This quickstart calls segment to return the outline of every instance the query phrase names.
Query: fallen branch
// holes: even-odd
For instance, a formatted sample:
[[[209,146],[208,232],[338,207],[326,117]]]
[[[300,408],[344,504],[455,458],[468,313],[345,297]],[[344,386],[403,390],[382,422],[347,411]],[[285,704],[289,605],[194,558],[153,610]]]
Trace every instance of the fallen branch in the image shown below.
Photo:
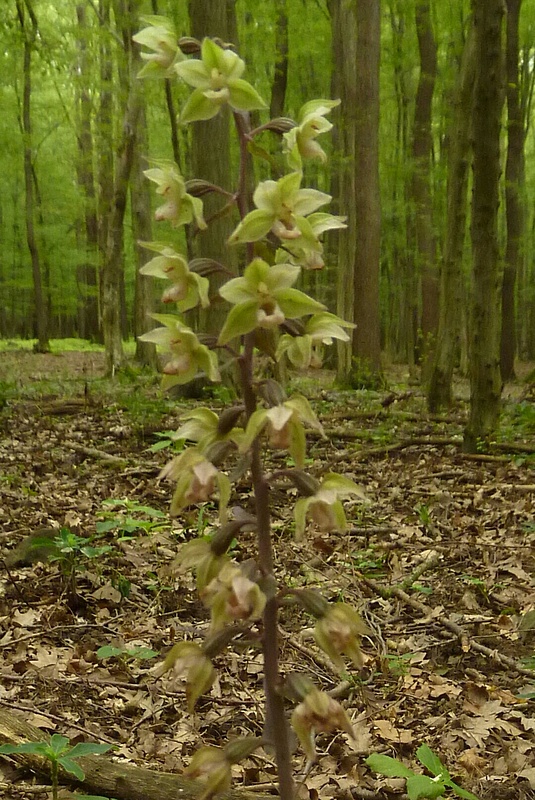
[[[471,639],[463,628],[451,619],[442,617],[431,607],[414,599],[399,587],[385,587],[375,580],[361,576],[362,582],[384,599],[388,599],[394,596],[417,611],[425,618],[431,618],[443,627],[453,633],[461,642],[463,650],[476,652],[489,658],[502,666],[515,670],[519,674],[533,678],[533,671],[522,667],[517,661]]]
[[[61,782],[83,788],[90,792],[119,800],[194,800],[204,792],[204,785],[198,782],[187,780],[176,774],[159,772],[136,766],[130,763],[114,761],[100,755],[80,758],[78,762],[86,775],[82,783],[63,771],[60,776]],[[38,728],[29,724],[19,717],[1,708],[0,713],[0,743],[18,744],[28,741],[43,741],[45,734]],[[8,756],[29,769],[43,775],[51,776],[48,761],[38,756],[25,753]],[[260,795],[245,791],[234,790],[220,794],[221,800],[270,800],[274,795]]]
[[[107,453],[107,452],[96,448],[84,446],[74,442],[66,441],[64,444],[67,448],[85,455],[123,467],[127,463],[127,459]]]

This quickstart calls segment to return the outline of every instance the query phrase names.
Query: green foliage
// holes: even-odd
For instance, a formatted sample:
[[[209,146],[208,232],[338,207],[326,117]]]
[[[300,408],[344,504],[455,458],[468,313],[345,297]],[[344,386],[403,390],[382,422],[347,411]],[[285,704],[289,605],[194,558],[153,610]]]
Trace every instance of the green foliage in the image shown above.
[[[342,388],[361,389],[370,390],[385,389],[385,381],[383,376],[373,369],[372,365],[364,359],[353,357],[352,362],[352,368],[346,384],[348,385]]]
[[[128,499],[119,499],[111,498],[103,501],[103,510],[97,512],[100,519],[96,524],[96,530],[100,534],[112,531],[118,532],[121,538],[129,537],[133,534],[139,532],[149,533],[162,530],[168,527],[167,515],[161,511]]]
[[[84,781],[85,773],[77,762],[78,759],[89,755],[105,754],[114,746],[94,743],[79,743],[71,746],[68,738],[54,733],[48,742],[29,742],[16,745],[7,744],[0,746],[0,754],[8,755],[15,754],[29,754],[45,758],[50,763],[53,793],[54,800],[58,798],[58,773],[60,767],[80,781]]]
[[[399,760],[382,754],[372,754],[366,760],[366,764],[374,771],[389,777],[398,777],[405,778],[408,797],[412,800],[419,800],[419,798],[436,798],[444,795],[447,788],[451,789],[456,796],[469,800],[479,800],[475,795],[461,787],[453,781],[450,774],[437,756],[427,745],[423,744],[418,748],[416,755],[418,760],[434,777],[430,777],[424,774],[416,773],[407,767]]]

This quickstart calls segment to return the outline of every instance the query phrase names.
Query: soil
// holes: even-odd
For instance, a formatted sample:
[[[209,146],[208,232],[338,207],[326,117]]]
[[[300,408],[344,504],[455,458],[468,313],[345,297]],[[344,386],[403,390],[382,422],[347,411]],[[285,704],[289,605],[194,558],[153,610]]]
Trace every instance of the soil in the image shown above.
[[[509,386],[500,436],[491,452],[473,457],[462,454],[462,431],[467,419],[466,387],[460,384],[457,402],[447,415],[430,417],[420,388],[401,384],[399,369],[386,390],[337,392],[327,372],[300,384],[323,424],[327,436],[309,435],[307,470],[319,479],[332,470],[358,482],[368,499],[346,502],[347,532],[327,533],[311,528],[303,541],[295,541],[293,515],[296,491],[276,470],[289,468],[286,452],[264,450],[271,478],[276,569],[281,587],[317,589],[328,601],[352,604],[370,629],[361,644],[365,664],[359,671],[349,660],[341,673],[313,642],[314,619],[293,603],[281,609],[281,666],[283,673],[304,672],[342,703],[353,723],[354,739],[343,732],[316,735],[317,760],[308,772],[301,747],[294,752],[295,773],[303,782],[299,797],[402,797],[405,779],[381,777],[364,763],[372,752],[396,757],[417,772],[425,772],[415,754],[423,743],[436,753],[458,784],[482,798],[535,798],[535,472],[535,407],[524,383]],[[58,732],[72,740],[117,744],[116,757],[158,770],[181,772],[201,745],[220,745],[237,736],[262,735],[264,720],[259,625],[215,658],[217,680],[189,715],[181,678],[154,670],[175,643],[185,639],[201,643],[210,626],[209,612],[198,597],[193,576],[172,566],[182,544],[217,528],[217,506],[208,502],[172,519],[168,512],[174,486],[157,476],[173,454],[166,432],[176,430],[182,413],[195,404],[164,399],[154,381],[143,376],[104,381],[104,356],[93,353],[36,354],[20,351],[1,355],[0,378],[4,401],[0,416],[0,549],[5,557],[38,528],[67,529],[74,537],[66,557],[9,569],[0,564],[0,708],[17,711],[48,735]],[[235,787],[273,793],[277,774],[267,748],[233,768]],[[0,764],[8,797],[24,797],[28,776],[4,759]],[[230,505],[254,512],[249,474],[238,477]],[[231,557],[240,563],[255,556],[255,534],[246,531],[232,544]],[[217,413],[224,407],[216,394],[205,403]]]

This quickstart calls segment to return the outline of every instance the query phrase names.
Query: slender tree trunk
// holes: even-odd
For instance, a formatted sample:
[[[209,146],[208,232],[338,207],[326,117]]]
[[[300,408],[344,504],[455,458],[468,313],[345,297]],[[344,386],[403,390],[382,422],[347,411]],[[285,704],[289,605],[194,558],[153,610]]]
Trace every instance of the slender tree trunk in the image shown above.
[[[287,0],[275,0],[276,14],[275,45],[275,57],[274,76],[271,95],[270,106],[270,119],[282,116],[284,112],[288,74],[288,54],[289,44]]]
[[[125,45],[128,49],[128,94],[122,128],[122,136],[117,163],[112,206],[108,226],[105,260],[102,275],[102,296],[103,330],[106,355],[107,373],[112,376],[124,361],[124,353],[122,343],[122,321],[121,317],[122,299],[121,293],[124,282],[123,243],[123,224],[130,176],[134,154],[137,127],[141,106],[139,86],[134,72],[131,55],[131,37],[136,26],[132,23],[138,19],[138,0],[126,0],[126,5],[122,10],[121,24]]]
[[[137,338],[153,326],[150,316],[153,306],[153,281],[149,277],[141,275],[139,270],[147,261],[147,250],[139,246],[140,241],[148,242],[152,240],[152,220],[150,187],[142,172],[149,166],[143,163],[144,154],[149,153],[145,102],[142,94],[142,104],[138,120],[136,142],[133,157],[131,189],[132,228],[135,245],[136,264],[134,310],[134,334]],[[136,338],[135,360],[139,363],[157,369],[158,361],[155,344],[143,342]]]
[[[438,279],[436,265],[436,245],[433,230],[433,219],[431,185],[432,135],[432,105],[437,65],[437,54],[430,13],[430,0],[416,0],[415,10],[417,34],[420,58],[420,72],[415,102],[412,153],[414,162],[411,186],[411,197],[413,208],[416,251],[416,259],[421,277],[422,312],[421,323],[424,369],[425,373],[433,338],[436,332],[438,317]]]
[[[348,5],[342,0],[329,0],[328,5],[331,18],[332,32],[333,88],[334,96],[341,98],[341,107],[336,141],[340,167],[337,179],[338,183],[339,211],[347,216],[347,230],[342,232],[339,243],[337,277],[337,314],[350,322],[354,317],[354,255],[357,244],[356,239],[356,190],[355,157],[357,114],[356,71],[357,57],[356,53],[357,25],[355,3]],[[337,342],[337,378],[342,383],[348,383],[352,367],[352,343]]]
[[[505,174],[505,203],[507,234],[502,292],[502,319],[500,364],[502,381],[511,380],[514,376],[514,362],[516,350],[515,287],[517,273],[522,273],[521,264],[524,254],[525,223],[524,218],[523,188],[524,168],[524,124],[520,102],[519,69],[519,19],[522,0],[506,0],[507,9],[506,38],[506,86],[508,129],[507,156]]]
[[[471,330],[470,375],[471,394],[470,415],[464,438],[465,451],[474,452],[492,436],[499,423],[501,388],[500,360],[501,303],[500,296],[503,273],[499,252],[497,223],[499,203],[500,153],[501,117],[504,99],[504,51],[502,41],[503,20],[505,11],[503,0],[472,0],[473,17],[476,38],[477,66],[474,97],[473,126],[473,180],[472,213],[473,292]]]
[[[112,63],[109,30],[111,9],[110,0],[99,0],[99,21],[100,25],[99,40],[100,75],[99,98],[99,105],[97,115],[97,150],[98,200],[97,205],[98,227],[99,267],[99,328],[103,321],[103,272],[106,254],[109,221],[113,198],[113,190],[115,177],[113,121],[113,67]]]
[[[31,57],[38,30],[37,20],[30,0],[17,0],[17,14],[23,38],[23,88],[22,125],[24,144],[25,223],[27,243],[31,258],[34,296],[34,306],[37,340],[35,348],[37,352],[49,352],[50,348],[49,343],[47,308],[43,288],[40,258],[35,231],[35,201],[34,197],[32,131],[31,110],[32,77],[31,72]]]
[[[356,7],[357,39],[356,44],[357,70],[356,96],[355,163],[354,167],[358,188],[355,199],[356,229],[357,246],[354,258],[354,281],[353,320],[357,325],[353,334],[353,355],[378,374],[381,370],[380,317],[379,290],[381,215],[379,176],[379,75],[380,53],[380,0],[358,0]]]
[[[414,368],[416,320],[417,316],[417,285],[414,268],[409,255],[410,249],[408,245],[408,192],[406,180],[406,165],[409,159],[409,94],[404,63],[406,20],[407,8],[402,0],[390,0],[389,13],[392,39],[394,84],[396,99],[396,128],[394,166],[394,173],[392,177],[392,223],[390,227],[391,250],[389,284],[387,336],[388,346],[393,360],[407,361],[410,369]]]
[[[458,353],[464,301],[464,284],[462,266],[466,224],[468,179],[471,154],[470,147],[470,126],[476,65],[475,35],[471,24],[463,53],[458,83],[453,102],[453,119],[449,136],[446,228],[440,281],[439,319],[433,367],[428,392],[428,408],[432,414],[451,404],[451,387],[453,371]]]
[[[78,269],[78,281],[81,292],[81,300],[78,317],[79,335],[83,338],[97,338],[99,329],[98,310],[98,286],[96,261],[98,257],[98,228],[94,172],[93,167],[94,144],[91,125],[92,103],[89,88],[91,77],[87,38],[89,31],[86,16],[86,4],[79,2],[76,7],[78,27],[77,36],[79,70],[77,88],[78,124],[78,146],[77,179],[84,198],[84,219],[86,260]]]

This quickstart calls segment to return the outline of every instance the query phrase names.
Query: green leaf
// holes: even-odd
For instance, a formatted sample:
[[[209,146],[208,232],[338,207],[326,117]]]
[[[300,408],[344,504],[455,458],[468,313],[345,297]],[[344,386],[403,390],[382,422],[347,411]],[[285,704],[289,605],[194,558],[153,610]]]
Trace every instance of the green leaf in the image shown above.
[[[82,742],[74,745],[68,754],[68,758],[71,759],[78,758],[90,755],[96,755],[105,753],[113,749],[114,745],[103,744],[87,742],[89,743]]]
[[[65,752],[69,746],[69,740],[68,738],[58,734],[53,734],[50,739],[49,745],[50,749],[56,756],[61,754]]]
[[[446,785],[450,787],[456,795],[467,800],[479,800],[479,798],[474,794],[464,789],[451,780],[446,781]]]
[[[11,755],[9,754],[25,753],[33,755],[37,755],[46,756],[48,749],[48,745],[43,742],[29,742],[16,745],[7,744],[0,746],[0,754]]]
[[[73,775],[80,781],[83,781],[85,777],[85,773],[81,767],[76,762],[72,760],[67,756],[58,759],[59,764],[61,765],[64,770]]]
[[[444,776],[447,780],[451,777],[437,755],[429,748],[427,744],[423,744],[416,750],[416,756],[422,765],[426,767],[434,776]]]
[[[440,781],[435,780],[425,775],[414,774],[409,778],[407,778],[407,794],[411,800],[419,800],[419,798],[429,798],[430,800],[442,796],[445,791],[445,785]]]
[[[106,645],[99,648],[96,652],[96,654],[99,659],[103,659],[120,656],[125,654],[125,649],[116,647],[110,645]]]
[[[415,773],[398,760],[385,755],[373,753],[365,761],[368,767],[374,771],[389,777],[396,777],[409,778],[415,775]]]
[[[287,318],[292,319],[325,310],[325,306],[299,290],[291,288],[281,290],[276,292],[276,298],[284,314]]]

